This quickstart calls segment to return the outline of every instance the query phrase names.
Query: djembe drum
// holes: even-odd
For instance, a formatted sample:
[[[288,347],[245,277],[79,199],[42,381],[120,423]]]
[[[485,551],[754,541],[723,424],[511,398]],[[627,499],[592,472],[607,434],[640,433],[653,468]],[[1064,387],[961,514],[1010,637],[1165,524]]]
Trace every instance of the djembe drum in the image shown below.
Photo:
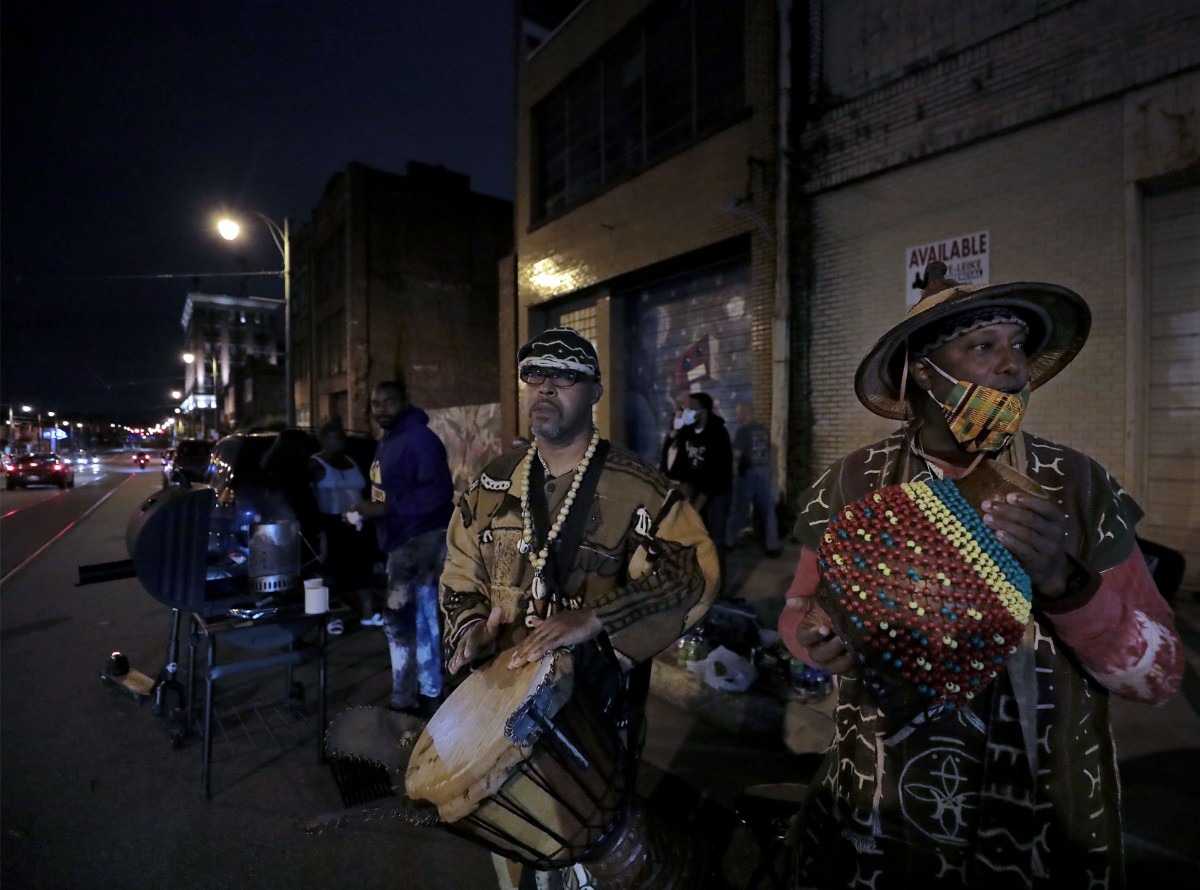
[[[980,518],[981,502],[1018,491],[1045,498],[1042,488],[1013,469],[986,460],[964,479],[908,483],[882,488],[843,508],[828,524],[817,552],[822,581],[818,599],[840,637],[860,663],[862,679],[886,715],[901,725],[922,716],[931,718],[972,702],[1003,669],[1010,655],[1017,649],[1030,619],[1031,587],[1029,576]]]
[[[509,670],[507,653],[499,655],[491,664],[470,676],[438,709],[418,739],[409,761],[405,782],[408,796],[434,804],[444,825],[506,857],[540,869],[560,867],[584,860],[607,848],[621,820],[628,796],[625,750],[618,731],[582,689],[576,687],[571,654],[559,648],[536,663]]]

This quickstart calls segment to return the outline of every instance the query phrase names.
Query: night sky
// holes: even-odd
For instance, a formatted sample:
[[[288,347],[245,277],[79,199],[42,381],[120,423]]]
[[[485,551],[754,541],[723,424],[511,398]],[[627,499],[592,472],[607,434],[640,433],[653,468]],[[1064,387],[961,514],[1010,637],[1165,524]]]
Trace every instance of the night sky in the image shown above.
[[[412,159],[470,175],[473,190],[511,200],[513,175],[512,0],[355,0],[351,2],[152,2],[7,0],[0,7],[2,78],[0,82],[0,402],[60,413],[96,412],[129,425],[160,421],[171,413],[170,390],[183,384],[181,315],[187,291],[283,296],[278,277],[219,277],[215,274],[281,269],[280,256],[260,222],[233,244],[218,239],[211,225],[221,208],[256,210],[298,228],[309,219],[329,179],[353,161],[401,174]]]

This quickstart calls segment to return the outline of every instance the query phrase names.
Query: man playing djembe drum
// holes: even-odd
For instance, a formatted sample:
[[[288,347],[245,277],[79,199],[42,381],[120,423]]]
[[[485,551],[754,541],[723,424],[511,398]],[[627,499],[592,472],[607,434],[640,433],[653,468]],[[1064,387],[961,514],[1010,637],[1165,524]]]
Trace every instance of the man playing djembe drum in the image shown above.
[[[577,672],[588,676],[590,685],[617,687],[618,712],[606,716],[621,725],[631,752],[640,749],[640,720],[650,659],[701,619],[715,596],[719,581],[715,550],[697,513],[655,468],[600,438],[592,423],[592,408],[603,394],[598,356],[592,344],[572,328],[553,328],[534,337],[517,352],[534,442],[528,448],[512,451],[490,464],[461,500],[447,536],[448,554],[440,584],[449,672],[454,674],[498,650],[513,668],[542,659],[550,650],[572,646]],[[519,866],[496,858],[501,887],[522,887]],[[577,886],[578,877],[546,871],[537,875],[537,887]]]
[[[1082,347],[1090,326],[1090,312],[1080,296],[1054,284],[1022,283],[980,287],[956,286],[941,263],[931,264],[923,297],[901,323],[882,337],[858,367],[855,393],[871,412],[904,422],[892,436],[837,461],[805,494],[796,532],[805,545],[780,623],[781,637],[799,658],[841,674],[834,743],[799,818],[798,886],[945,887],[1124,887],[1118,776],[1108,717],[1109,695],[1160,704],[1175,692],[1182,678],[1183,652],[1170,609],[1157,592],[1133,537],[1141,510],[1102,467],[1076,450],[1018,431],[1028,394],[1063,369]],[[866,682],[888,674],[872,657],[905,662],[904,637],[923,637],[918,596],[895,596],[870,559],[854,574],[854,553],[836,554],[838,536],[892,504],[900,517],[904,496],[947,488],[939,479],[961,479],[981,463],[986,472],[1002,475],[995,463],[1020,471],[1042,487],[987,495],[968,521],[978,534],[958,536],[999,541],[995,556],[1027,589],[1028,599],[1008,656],[954,706],[930,709],[913,720],[889,710],[886,684]],[[944,548],[945,564],[909,570],[974,583]],[[907,676],[929,676],[940,658],[965,663],[956,654],[919,656]],[[964,614],[949,600],[940,626],[969,625],[980,613]],[[914,549],[905,522],[896,522],[888,542]],[[851,599],[830,598],[830,583]]]

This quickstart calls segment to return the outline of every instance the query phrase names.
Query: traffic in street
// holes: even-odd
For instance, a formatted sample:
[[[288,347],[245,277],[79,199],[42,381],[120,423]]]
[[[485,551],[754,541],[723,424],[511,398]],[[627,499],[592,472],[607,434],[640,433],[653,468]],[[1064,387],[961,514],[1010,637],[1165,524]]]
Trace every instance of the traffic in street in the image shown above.
[[[159,478],[161,468],[152,464],[143,469],[134,464],[127,450],[96,454],[97,461],[74,466],[73,487],[62,488],[49,484],[0,489],[0,534],[4,543],[0,551],[0,584],[21,566],[59,537],[111,495],[114,490],[134,477],[147,475]]]

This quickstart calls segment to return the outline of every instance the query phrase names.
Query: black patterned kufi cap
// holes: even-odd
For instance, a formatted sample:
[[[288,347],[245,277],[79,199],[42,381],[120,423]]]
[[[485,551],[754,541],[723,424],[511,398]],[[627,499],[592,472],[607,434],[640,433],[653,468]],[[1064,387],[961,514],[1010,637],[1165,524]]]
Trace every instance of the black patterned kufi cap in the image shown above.
[[[530,366],[554,370],[571,370],[599,380],[601,375],[598,355],[592,343],[576,330],[568,327],[556,327],[539,333],[518,350],[518,372]]]

